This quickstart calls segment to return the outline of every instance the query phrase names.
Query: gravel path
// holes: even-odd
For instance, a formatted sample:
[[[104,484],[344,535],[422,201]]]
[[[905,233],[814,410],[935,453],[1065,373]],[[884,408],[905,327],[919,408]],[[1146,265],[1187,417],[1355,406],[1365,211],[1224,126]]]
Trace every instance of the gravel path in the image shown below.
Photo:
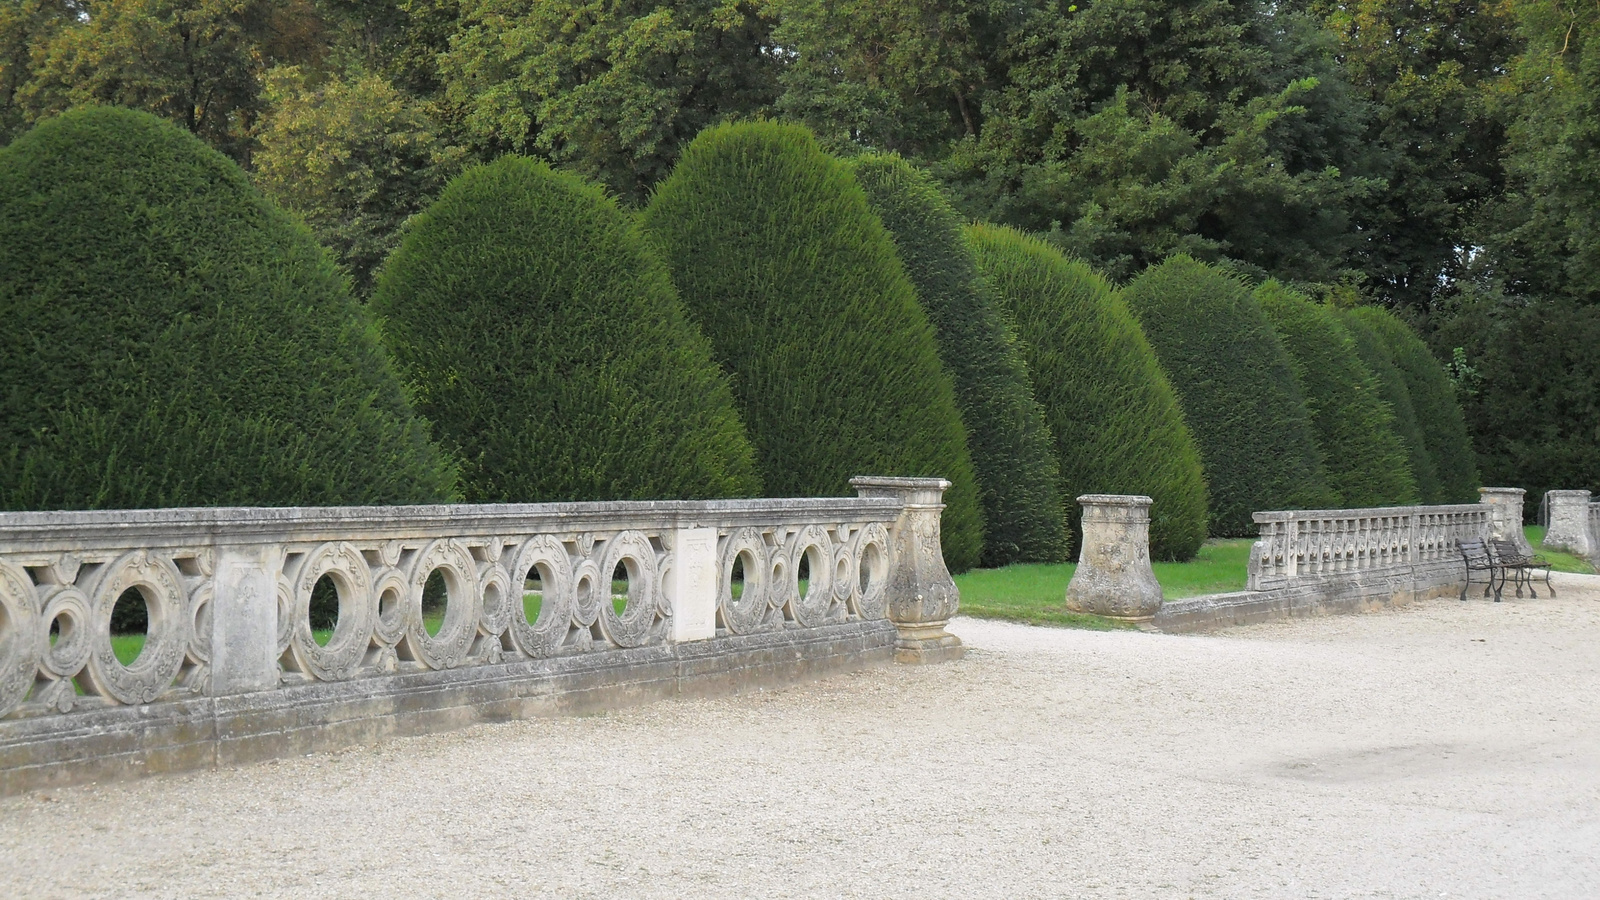
[[[1402,611],[1251,627],[1209,637],[1054,630],[962,619],[953,626],[971,648],[964,662],[931,668],[892,667],[741,698],[674,702],[600,716],[510,723],[244,768],[60,790],[0,800],[0,897],[961,897],[1600,897],[1600,577],[1559,576],[1560,600],[1425,603]]]

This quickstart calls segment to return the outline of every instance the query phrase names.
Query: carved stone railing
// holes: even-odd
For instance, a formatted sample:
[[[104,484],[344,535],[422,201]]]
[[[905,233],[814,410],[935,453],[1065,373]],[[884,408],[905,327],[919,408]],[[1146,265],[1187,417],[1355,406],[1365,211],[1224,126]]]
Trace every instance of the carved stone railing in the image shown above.
[[[957,599],[939,550],[938,514],[945,482],[935,479],[862,479],[857,498],[344,508],[240,508],[0,513],[0,791],[39,780],[5,777],[8,769],[51,766],[51,753],[94,758],[70,742],[93,720],[93,733],[138,733],[166,715],[175,742],[186,725],[224,716],[225,697],[252,697],[255,718],[232,732],[273,731],[293,716],[260,717],[264,705],[323,704],[325,718],[379,716],[339,709],[340,703],[425,688],[432,699],[403,698],[381,716],[428,703],[468,704],[489,695],[503,705],[553,689],[504,685],[581,671],[615,670],[618,696],[635,697],[644,681],[669,696],[694,677],[717,669],[727,689],[737,689],[741,671],[760,684],[764,664],[779,678],[889,659],[897,636],[924,643],[954,611]],[[112,611],[132,590],[144,604],[149,622],[142,653],[125,665],[112,648]],[[337,619],[329,634],[313,630],[312,602],[320,584],[336,593]],[[301,740],[293,750],[338,744],[331,738]],[[430,576],[443,583],[442,597],[429,593]],[[425,616],[429,598],[442,604]]]
[[[1285,586],[1299,579],[1328,577],[1428,564],[1459,565],[1458,539],[1481,538],[1489,533],[1493,513],[1486,503],[1460,505],[1259,512],[1253,516],[1260,528],[1260,538],[1252,545],[1246,589],[1259,592]]]

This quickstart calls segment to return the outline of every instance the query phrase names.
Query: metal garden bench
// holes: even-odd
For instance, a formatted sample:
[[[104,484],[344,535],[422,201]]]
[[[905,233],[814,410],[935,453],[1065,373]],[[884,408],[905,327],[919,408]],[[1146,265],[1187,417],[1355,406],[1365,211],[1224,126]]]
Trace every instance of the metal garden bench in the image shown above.
[[[1516,595],[1519,599],[1522,595],[1522,586],[1526,584],[1532,597],[1536,599],[1537,595],[1533,585],[1533,571],[1540,569],[1544,569],[1544,580],[1552,598],[1556,596],[1550,580],[1550,563],[1540,556],[1524,554],[1513,541],[1496,539],[1491,542],[1491,551],[1502,571],[1501,582],[1503,588],[1508,573],[1514,572]]]
[[[1467,573],[1467,579],[1462,589],[1460,597],[1461,601],[1466,601],[1468,587],[1474,583],[1473,578],[1474,573],[1481,572],[1486,573],[1484,597],[1489,597],[1492,591],[1496,603],[1501,601],[1501,590],[1505,581],[1505,570],[1491,553],[1482,539],[1457,540],[1457,545],[1463,559]]]

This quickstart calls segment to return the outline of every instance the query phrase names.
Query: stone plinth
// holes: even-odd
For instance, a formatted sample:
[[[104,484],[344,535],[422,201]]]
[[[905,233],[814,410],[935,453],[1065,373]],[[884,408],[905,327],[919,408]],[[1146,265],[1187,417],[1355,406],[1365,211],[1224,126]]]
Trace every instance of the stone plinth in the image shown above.
[[[1083,537],[1078,566],[1067,589],[1065,605],[1069,611],[1134,621],[1147,621],[1155,615],[1162,605],[1162,590],[1153,573],[1149,553],[1150,496],[1090,494],[1076,498],[1083,508],[1082,525]]]
[[[862,498],[893,498],[902,509],[890,532],[890,556],[888,574],[888,617],[898,630],[895,659],[900,662],[918,664],[958,659],[965,653],[959,638],[946,632],[946,625],[959,607],[959,594],[942,557],[940,526],[944,492],[952,482],[935,478],[857,477],[850,482]]]
[[[1543,547],[1588,557],[1596,550],[1589,526],[1591,492],[1587,490],[1551,490],[1546,495],[1549,517],[1548,529],[1542,542]]]
[[[1533,555],[1533,550],[1523,531],[1523,511],[1525,490],[1520,488],[1499,488],[1483,487],[1479,489],[1481,503],[1490,505],[1492,513],[1490,523],[1491,537],[1498,540],[1511,540],[1524,554]]]

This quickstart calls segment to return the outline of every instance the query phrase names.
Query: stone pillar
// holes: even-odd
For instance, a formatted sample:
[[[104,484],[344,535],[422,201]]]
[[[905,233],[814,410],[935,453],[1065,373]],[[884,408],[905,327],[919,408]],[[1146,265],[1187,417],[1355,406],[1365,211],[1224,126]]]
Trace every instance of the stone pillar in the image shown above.
[[[673,612],[671,623],[671,641],[680,642],[715,638],[718,582],[717,532],[715,528],[691,528],[676,528],[672,538],[673,563],[667,585]]]
[[[1549,526],[1542,542],[1543,547],[1587,557],[1595,550],[1594,537],[1590,534],[1589,511],[1591,492],[1587,490],[1553,490],[1546,493],[1549,516]]]
[[[940,519],[944,507],[943,494],[952,484],[944,479],[861,476],[850,481],[861,497],[890,497],[901,503],[902,511],[890,531],[890,569],[887,588],[888,615],[899,631],[895,660],[906,663],[928,663],[959,659],[964,652],[960,639],[944,630],[949,620],[958,610],[959,594],[942,557]]]
[[[1480,487],[1480,502],[1491,506],[1491,537],[1495,539],[1506,539],[1512,541],[1524,554],[1533,555],[1533,550],[1523,531],[1523,509],[1525,490],[1520,488],[1500,488]]]
[[[210,693],[218,696],[277,688],[280,678],[278,659],[278,572],[281,565],[281,550],[270,545],[219,547],[214,570],[214,595],[211,604],[211,639]]]
[[[1149,553],[1149,531],[1151,498],[1147,496],[1090,494],[1076,498],[1083,508],[1082,523],[1083,536],[1078,565],[1066,591],[1066,606],[1069,611],[1092,614],[1131,621],[1147,621],[1155,615],[1162,603],[1162,590],[1153,573]]]

